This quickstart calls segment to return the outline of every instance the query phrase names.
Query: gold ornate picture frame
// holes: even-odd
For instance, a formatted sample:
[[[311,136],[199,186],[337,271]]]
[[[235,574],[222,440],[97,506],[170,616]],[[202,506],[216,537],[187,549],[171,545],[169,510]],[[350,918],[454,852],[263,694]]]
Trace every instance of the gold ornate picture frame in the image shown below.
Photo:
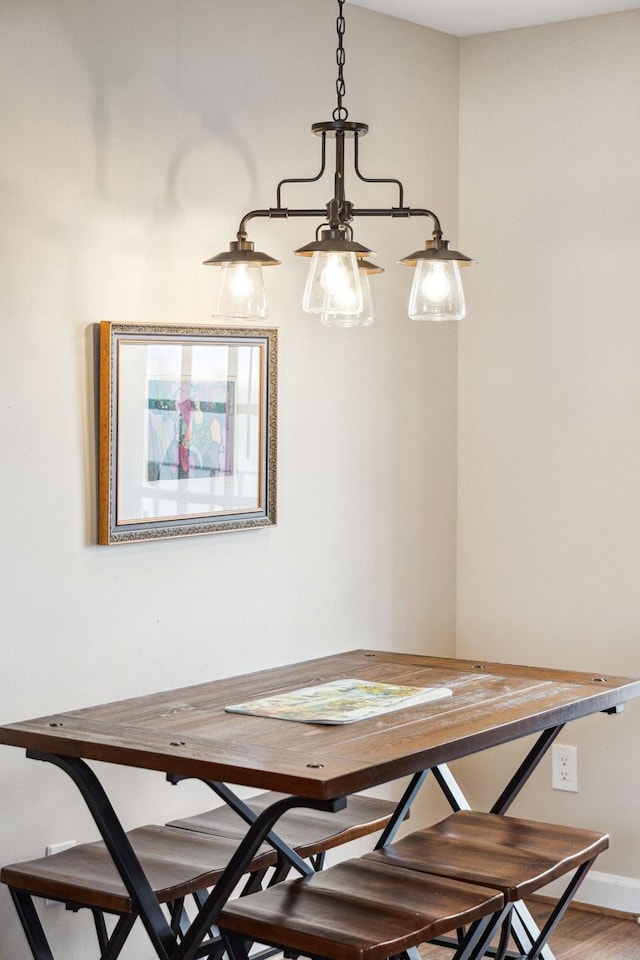
[[[110,544],[250,529],[276,523],[277,428],[277,330],[272,328],[237,328],[111,323],[100,323],[99,487],[98,542]]]

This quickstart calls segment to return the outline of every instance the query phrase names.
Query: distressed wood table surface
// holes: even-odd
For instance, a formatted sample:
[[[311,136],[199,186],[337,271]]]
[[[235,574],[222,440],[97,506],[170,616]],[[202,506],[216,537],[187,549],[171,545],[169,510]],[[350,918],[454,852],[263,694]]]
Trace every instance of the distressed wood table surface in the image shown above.
[[[319,799],[333,799],[602,711],[618,712],[627,700],[640,695],[640,680],[624,677],[367,650],[359,650],[254,673],[7,725],[0,727],[0,742],[42,752],[103,761],[274,790]],[[452,697],[391,712],[377,718],[339,726],[321,726],[224,712],[226,705],[342,678],[351,678],[417,686],[446,686],[452,690]]]

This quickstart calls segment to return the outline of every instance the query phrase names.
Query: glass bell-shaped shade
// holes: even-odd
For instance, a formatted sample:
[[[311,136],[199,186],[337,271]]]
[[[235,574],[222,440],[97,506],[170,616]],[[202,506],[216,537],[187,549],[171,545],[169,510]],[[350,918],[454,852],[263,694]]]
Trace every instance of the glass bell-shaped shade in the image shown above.
[[[268,314],[267,303],[261,263],[239,262],[222,263],[221,274],[213,317],[223,319],[265,319]]]
[[[345,328],[349,328],[361,326],[370,326],[374,320],[373,302],[369,280],[366,269],[359,269],[359,276],[362,294],[362,301],[363,305],[361,311],[357,314],[333,313],[323,313],[320,318],[322,323],[326,326],[335,328],[340,327]]]
[[[362,289],[355,253],[348,251],[329,251],[314,251],[308,274],[303,299],[304,312],[330,315],[355,316],[361,312],[363,304]]]
[[[410,318],[416,320],[460,320],[465,316],[466,310],[463,290],[458,263],[454,260],[420,259],[416,264],[408,311]]]

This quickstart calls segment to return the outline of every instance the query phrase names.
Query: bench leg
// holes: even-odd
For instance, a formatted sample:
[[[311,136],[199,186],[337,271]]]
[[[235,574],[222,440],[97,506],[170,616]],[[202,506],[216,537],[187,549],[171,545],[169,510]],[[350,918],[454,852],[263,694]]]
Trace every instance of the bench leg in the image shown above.
[[[103,912],[95,908],[91,908],[95,928],[102,957],[107,948],[109,938]],[[71,907],[67,905],[67,909],[71,909]]]
[[[10,887],[10,892],[22,927],[32,954],[35,960],[55,960],[31,894]],[[108,934],[103,914],[98,910],[91,909],[93,917],[100,951],[99,960],[117,960],[136,920],[136,914],[127,914],[119,917],[110,936]]]
[[[490,943],[499,927],[507,921],[511,910],[511,905],[507,905],[504,909],[496,914],[485,917],[470,925],[458,948],[453,955],[453,960],[478,960],[486,955]]]
[[[563,893],[549,915],[541,930],[537,928],[524,902],[519,901],[511,905],[511,912],[507,916],[503,925],[499,944],[496,948],[485,952],[496,960],[505,960],[510,957],[519,960],[544,960],[548,957],[553,957],[547,942],[568,908],[576,892],[595,860],[594,858],[579,867],[572,876]],[[507,951],[508,945],[511,937],[517,949],[516,955]]]
[[[549,938],[564,915],[581,883],[594,862],[595,858],[585,863],[576,871],[566,889],[549,916],[540,933],[526,957],[526,960],[539,960]]]
[[[33,956],[35,960],[54,960],[53,956],[32,898],[29,894],[10,888],[10,892],[24,932]]]
[[[503,922],[501,930],[499,942],[496,949],[494,960],[504,960],[507,956],[508,947],[511,936],[511,923],[513,914],[513,910],[511,910]]]
[[[117,960],[133,926],[137,918],[135,914],[127,914],[119,917],[114,929],[101,955],[100,960]]]
[[[249,960],[246,942],[241,935],[221,930],[220,932],[229,960]]]

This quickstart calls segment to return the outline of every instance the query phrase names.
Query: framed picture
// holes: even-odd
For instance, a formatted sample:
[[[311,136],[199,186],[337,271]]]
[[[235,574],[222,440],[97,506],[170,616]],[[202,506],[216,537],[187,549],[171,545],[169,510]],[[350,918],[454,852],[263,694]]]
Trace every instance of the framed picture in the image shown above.
[[[277,330],[264,328],[232,328],[147,325],[103,322],[100,326],[99,538],[101,545],[272,526],[276,521],[277,399]]]

